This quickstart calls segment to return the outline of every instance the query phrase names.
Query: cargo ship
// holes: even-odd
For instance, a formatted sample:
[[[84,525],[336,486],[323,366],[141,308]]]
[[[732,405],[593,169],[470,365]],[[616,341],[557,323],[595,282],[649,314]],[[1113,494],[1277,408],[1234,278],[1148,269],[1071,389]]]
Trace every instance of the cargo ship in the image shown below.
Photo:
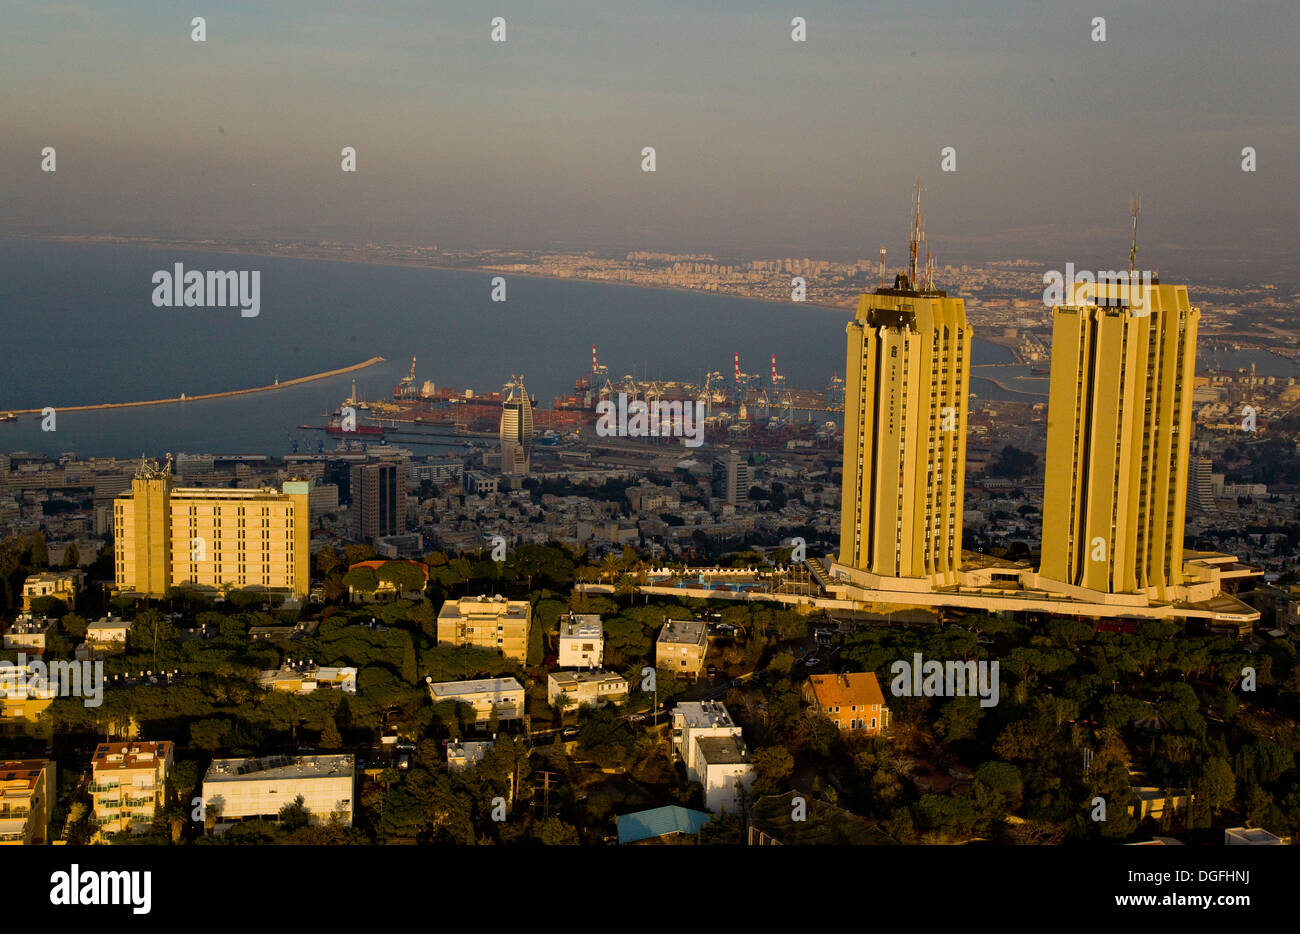
[[[298,425],[299,429],[310,430],[323,430],[333,436],[382,439],[386,430],[381,426],[356,423],[351,427],[344,428],[341,410],[333,415],[325,426],[304,424]]]
[[[335,417],[325,426],[325,431],[332,435],[340,435],[366,437],[377,437],[382,438],[384,434],[384,428],[380,426],[356,424],[353,428],[344,428],[340,418]]]

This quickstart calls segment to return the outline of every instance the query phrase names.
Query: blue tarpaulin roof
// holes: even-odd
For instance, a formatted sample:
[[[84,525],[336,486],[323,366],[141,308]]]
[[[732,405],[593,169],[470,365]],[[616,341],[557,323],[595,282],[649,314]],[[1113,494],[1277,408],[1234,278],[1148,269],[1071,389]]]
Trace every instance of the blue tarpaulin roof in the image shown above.
[[[632,843],[673,833],[684,833],[695,834],[710,820],[711,814],[678,806],[667,806],[623,815],[617,816],[618,844]]]

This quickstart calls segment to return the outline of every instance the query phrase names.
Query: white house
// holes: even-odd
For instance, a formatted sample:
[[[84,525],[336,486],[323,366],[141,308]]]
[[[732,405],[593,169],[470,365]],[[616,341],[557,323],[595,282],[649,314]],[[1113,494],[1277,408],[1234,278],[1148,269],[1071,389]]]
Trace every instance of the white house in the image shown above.
[[[737,813],[739,809],[740,786],[747,788],[754,782],[755,772],[740,728],[731,717],[724,705],[717,701],[681,702],[674,708],[672,737],[674,752],[685,764],[688,778],[703,785],[707,808],[716,812],[725,808],[729,813]]]
[[[215,810],[220,821],[252,817],[276,817],[283,806],[293,804],[300,794],[303,798],[303,807],[313,824],[328,821],[333,813],[339,813],[350,826],[354,804],[355,758],[350,755],[321,755],[300,757],[279,756],[243,759],[215,759],[203,779],[202,792],[206,808]]]
[[[555,707],[560,696],[570,697],[571,706],[575,708],[584,704],[594,708],[603,706],[609,703],[622,703],[627,700],[629,689],[628,681],[616,672],[600,670],[582,670],[578,671],[556,671],[548,674],[548,703]]]
[[[603,625],[598,614],[571,614],[560,621],[559,648],[558,664],[560,668],[599,668],[603,663]]]

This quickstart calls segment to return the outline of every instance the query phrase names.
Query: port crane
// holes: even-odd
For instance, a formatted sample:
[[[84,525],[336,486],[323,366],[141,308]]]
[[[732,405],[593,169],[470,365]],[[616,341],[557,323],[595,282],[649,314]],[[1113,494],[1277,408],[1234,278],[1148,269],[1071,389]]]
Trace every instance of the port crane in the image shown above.
[[[398,385],[395,389],[394,394],[398,399],[408,399],[412,398],[416,395],[415,382],[415,371],[417,359],[414,355],[411,361],[409,373],[401,379]]]

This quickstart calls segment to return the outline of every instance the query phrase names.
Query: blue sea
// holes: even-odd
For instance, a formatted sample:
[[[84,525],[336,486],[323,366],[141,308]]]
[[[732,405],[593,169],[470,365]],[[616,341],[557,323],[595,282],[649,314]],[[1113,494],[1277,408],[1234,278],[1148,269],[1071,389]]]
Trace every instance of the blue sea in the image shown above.
[[[361,399],[388,398],[415,356],[417,386],[427,380],[481,393],[499,390],[511,374],[520,374],[543,408],[589,371],[593,342],[611,377],[700,380],[709,370],[730,374],[735,351],[745,371],[767,374],[773,352],[789,387],[820,389],[844,369],[844,311],[714,295],[566,280],[507,276],[507,302],[491,302],[491,273],[187,251],[104,244],[0,241],[0,410],[165,398],[261,386],[384,356],[388,362],[355,373]],[[38,416],[0,425],[0,451],[130,457],[167,452],[273,455],[335,447],[323,432],[298,429],[301,423],[321,424],[350,392],[352,375],[344,375],[272,392],[180,404],[91,412],[59,412],[54,432],[43,432]],[[180,263],[188,270],[258,270],[262,303],[257,317],[242,318],[239,308],[154,307],[152,274]],[[1005,363],[1009,351],[976,339],[974,363]],[[1018,398],[974,377],[971,390],[989,398]],[[443,453],[456,448],[421,445],[407,435],[391,439],[420,453]],[[1016,374],[998,369],[999,380]]]

